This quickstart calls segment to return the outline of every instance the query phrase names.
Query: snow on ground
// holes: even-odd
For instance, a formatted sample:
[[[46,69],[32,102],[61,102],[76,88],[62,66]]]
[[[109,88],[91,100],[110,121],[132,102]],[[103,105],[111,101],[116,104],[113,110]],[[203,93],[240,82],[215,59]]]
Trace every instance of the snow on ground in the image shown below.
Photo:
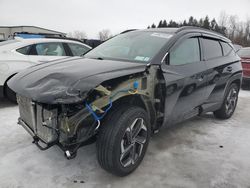
[[[55,188],[74,187],[160,187],[221,187],[250,187],[250,128],[249,124],[250,120],[250,90],[241,90],[237,109],[234,115],[230,120],[222,121],[216,119],[210,114],[195,118],[171,128],[163,130],[152,138],[145,158],[141,165],[134,173],[127,177],[121,178],[116,177],[107,173],[99,167],[96,158],[95,144],[81,148],[76,158],[72,160],[65,159],[61,150],[56,146],[46,151],[41,151],[32,143],[32,139],[24,129],[16,124],[18,116],[18,109],[16,105],[12,105],[4,99],[0,99],[0,150],[1,154],[0,159],[0,188],[18,187],[21,188],[51,187]]]

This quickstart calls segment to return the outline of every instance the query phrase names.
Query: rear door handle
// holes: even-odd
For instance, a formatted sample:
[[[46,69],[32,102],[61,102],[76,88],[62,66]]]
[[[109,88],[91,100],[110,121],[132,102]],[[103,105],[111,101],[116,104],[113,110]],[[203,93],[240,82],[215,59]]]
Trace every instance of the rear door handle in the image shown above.
[[[233,68],[230,66],[229,68],[228,66],[226,70],[229,72],[232,72]]]

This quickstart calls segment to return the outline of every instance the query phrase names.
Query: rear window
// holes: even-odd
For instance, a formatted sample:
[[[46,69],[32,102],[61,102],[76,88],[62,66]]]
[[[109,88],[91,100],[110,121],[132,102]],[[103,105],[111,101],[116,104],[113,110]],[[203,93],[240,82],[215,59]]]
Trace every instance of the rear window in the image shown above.
[[[75,56],[80,56],[84,54],[90,50],[90,49],[82,45],[77,44],[73,43],[68,43],[68,45],[74,57]]]
[[[220,44],[219,41],[216,40],[203,38],[202,40],[203,42],[204,52],[204,56],[206,60],[207,60],[220,57],[222,56],[222,49]]]
[[[224,56],[227,56],[232,54],[233,50],[233,49],[229,44],[225,42],[221,42],[222,48],[223,48],[223,52]]]
[[[250,58],[250,48],[245,49],[247,48],[243,49],[245,48],[240,49],[237,53],[240,57],[245,57]]]
[[[16,50],[18,52],[24,55],[28,55],[29,51],[31,46],[27,46],[20,48]]]

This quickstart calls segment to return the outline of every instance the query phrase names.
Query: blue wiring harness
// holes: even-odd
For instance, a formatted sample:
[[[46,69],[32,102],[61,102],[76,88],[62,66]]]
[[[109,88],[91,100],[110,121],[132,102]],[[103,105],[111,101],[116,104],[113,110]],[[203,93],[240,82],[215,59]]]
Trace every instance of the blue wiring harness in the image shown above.
[[[87,108],[94,118],[97,123],[98,121],[98,125],[96,129],[98,128],[100,124],[100,120],[104,118],[104,117],[107,113],[112,107],[112,98],[116,96],[119,93],[128,92],[132,94],[136,94],[137,92],[131,92],[131,88],[127,89],[126,89],[118,91],[109,98],[109,103],[108,107],[104,110],[104,113],[100,116],[98,116],[92,108],[91,105],[86,102],[85,104]],[[136,80],[133,84],[133,89],[136,91],[137,91],[137,90],[139,86],[139,84]]]
[[[102,119],[112,107],[112,102],[111,97],[109,101],[109,106],[105,109],[104,113],[100,116],[99,116],[93,111],[92,107],[88,104],[87,103],[86,101],[86,106],[89,111],[93,116],[96,122],[97,121],[98,121]]]

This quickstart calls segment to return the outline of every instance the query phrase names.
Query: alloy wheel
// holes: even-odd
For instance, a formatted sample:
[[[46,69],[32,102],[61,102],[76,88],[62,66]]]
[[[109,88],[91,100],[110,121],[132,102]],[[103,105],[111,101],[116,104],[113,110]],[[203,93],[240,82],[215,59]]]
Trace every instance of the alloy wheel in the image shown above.
[[[228,115],[232,113],[233,113],[233,112],[235,109],[237,102],[238,97],[238,93],[236,89],[237,88],[231,88],[230,92],[229,92],[227,97],[226,100],[225,106],[226,108],[226,112]]]
[[[133,122],[126,130],[121,141],[121,149],[120,162],[123,167],[128,167],[135,164],[139,158],[141,156],[144,145],[146,143],[147,139],[147,128],[143,119],[141,118],[136,118]]]

